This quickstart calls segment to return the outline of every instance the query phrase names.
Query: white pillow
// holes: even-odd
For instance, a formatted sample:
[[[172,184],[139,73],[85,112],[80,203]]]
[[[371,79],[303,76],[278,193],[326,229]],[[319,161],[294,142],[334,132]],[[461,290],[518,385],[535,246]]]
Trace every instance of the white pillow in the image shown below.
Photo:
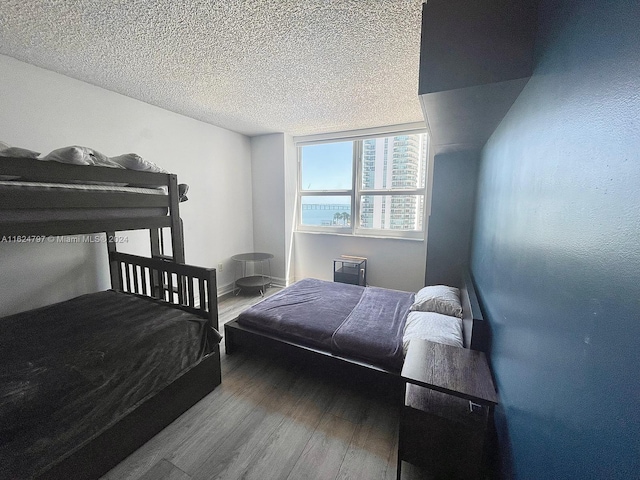
[[[462,320],[456,317],[430,312],[422,312],[414,311],[409,313],[404,328],[403,345],[404,354],[406,355],[410,341],[415,338],[421,339],[462,348],[464,345],[463,341]]]
[[[0,142],[0,156],[4,157],[25,158],[29,158],[34,159],[38,157],[41,153],[27,149],[16,147],[12,147],[4,142]]]
[[[441,285],[429,286],[423,288],[417,292],[414,302],[410,309],[412,311],[433,312],[462,318],[463,314],[460,299],[460,293],[458,288]]]
[[[140,171],[146,171],[160,173],[169,173],[169,172],[150,161],[145,160],[137,154],[131,153],[109,158],[110,160],[128,169]]]
[[[70,164],[79,165],[104,166],[114,168],[125,168],[112,161],[105,155],[90,148],[78,146],[71,146],[58,149],[51,152],[41,159],[47,161],[53,161]]]

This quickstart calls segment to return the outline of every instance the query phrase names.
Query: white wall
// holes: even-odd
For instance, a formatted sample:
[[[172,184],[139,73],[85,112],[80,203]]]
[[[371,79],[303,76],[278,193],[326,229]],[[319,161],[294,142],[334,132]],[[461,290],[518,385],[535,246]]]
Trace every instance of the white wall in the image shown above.
[[[416,291],[424,286],[425,270],[425,242],[416,240],[357,237],[338,235],[297,232],[295,236],[295,280],[310,277],[333,281],[333,259],[343,255],[353,255],[367,257],[367,283],[374,286],[407,291]]]
[[[275,256],[271,261],[271,274],[275,283],[285,284],[286,267],[285,236],[285,212],[284,169],[284,134],[279,133],[252,137],[251,141],[252,173],[253,219],[254,247],[256,251],[270,253]]]
[[[286,272],[287,285],[295,281],[295,265],[296,261],[294,243],[294,234],[296,214],[298,175],[298,161],[297,148],[291,135],[284,135],[284,141],[285,165],[284,169],[285,207],[285,250],[287,255]]]
[[[297,163],[296,150],[291,136],[281,133],[251,137],[253,208],[254,246],[256,251],[271,253],[275,256],[271,261],[271,271],[274,282],[280,285],[287,285],[292,279],[290,264],[293,260],[291,253],[292,237],[294,221],[295,195],[297,172]]]
[[[187,263],[211,267],[223,264],[223,271],[218,273],[218,285],[223,289],[234,281],[230,258],[236,252],[253,250],[253,232],[251,178],[251,145],[248,137],[176,114],[124,96],[0,55],[0,140],[10,144],[47,153],[55,148],[71,145],[89,146],[108,155],[135,152],[178,175],[179,182],[190,184],[189,201],[180,205],[185,228],[185,249]],[[0,247],[0,315],[5,315],[109,287],[105,246],[98,244],[81,244],[21,245],[2,243]],[[128,232],[129,242],[122,250],[137,253],[148,253],[148,237],[140,232]]]

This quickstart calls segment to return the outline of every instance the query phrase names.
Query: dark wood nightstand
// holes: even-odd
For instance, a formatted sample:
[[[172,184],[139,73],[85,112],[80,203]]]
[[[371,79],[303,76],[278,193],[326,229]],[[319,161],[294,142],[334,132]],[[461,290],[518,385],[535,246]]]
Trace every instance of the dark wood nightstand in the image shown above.
[[[474,350],[459,348],[418,339],[411,341],[401,374],[405,384],[405,393],[400,420],[397,477],[401,479],[401,465],[403,460],[425,469],[436,478],[476,479],[481,478],[485,467],[485,447],[488,426],[493,414],[493,408],[498,401],[488,365],[484,353]]]

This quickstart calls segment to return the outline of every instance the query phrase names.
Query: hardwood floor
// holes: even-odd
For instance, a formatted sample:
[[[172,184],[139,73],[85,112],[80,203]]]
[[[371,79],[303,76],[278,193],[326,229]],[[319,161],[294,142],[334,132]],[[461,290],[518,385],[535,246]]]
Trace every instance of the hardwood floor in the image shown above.
[[[301,365],[292,365],[282,359],[241,352],[226,356],[222,347],[222,384],[178,419],[104,476],[102,480],[145,480],[252,479],[259,480],[278,479],[341,480],[346,479],[383,480],[396,478],[398,409],[392,401],[358,386],[348,379],[335,381],[321,372],[310,370]],[[231,296],[219,301],[220,324],[232,320],[244,309],[261,299],[257,296]],[[403,469],[403,479],[423,478],[405,462]],[[272,287],[266,291],[267,297],[280,289]]]

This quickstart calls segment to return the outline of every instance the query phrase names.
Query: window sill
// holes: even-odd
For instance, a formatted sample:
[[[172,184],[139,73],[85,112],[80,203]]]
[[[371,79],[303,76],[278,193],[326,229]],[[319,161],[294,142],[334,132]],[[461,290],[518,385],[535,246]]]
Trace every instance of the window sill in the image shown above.
[[[364,239],[390,240],[394,240],[416,242],[424,242],[425,238],[419,238],[399,237],[395,236],[373,235],[352,234],[331,232],[308,231],[306,230],[295,230],[294,233],[306,234],[315,235],[325,235],[341,237]]]

